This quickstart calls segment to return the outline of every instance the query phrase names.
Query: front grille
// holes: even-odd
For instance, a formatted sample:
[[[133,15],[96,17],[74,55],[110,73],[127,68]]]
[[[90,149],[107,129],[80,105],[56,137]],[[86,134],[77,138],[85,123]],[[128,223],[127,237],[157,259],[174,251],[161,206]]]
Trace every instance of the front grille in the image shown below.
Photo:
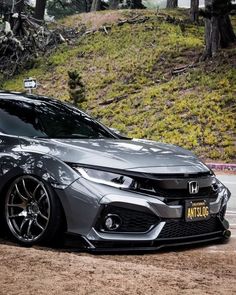
[[[183,221],[185,220],[175,221],[167,221],[159,236],[158,235],[158,239],[166,239],[187,237],[201,235],[208,234],[223,230],[222,224],[221,224],[220,220],[216,217],[211,217],[210,219],[202,221],[188,222]]]
[[[116,230],[112,231],[113,232],[145,232],[149,230],[155,225],[160,222],[159,221],[158,217],[152,214],[140,211],[133,210],[125,208],[113,206],[106,206],[102,212],[102,213],[96,225],[96,228],[100,231],[107,231],[104,225],[104,220],[107,215],[112,214],[118,215],[121,218],[122,222],[120,227]]]
[[[196,179],[204,177],[208,177],[213,175],[212,172],[208,171],[210,172],[202,172],[186,174],[187,173],[169,174],[150,174],[153,178],[160,179],[187,179],[195,177],[194,178]]]
[[[176,176],[176,178],[172,177],[168,177],[164,178],[165,177],[154,179],[149,179],[141,178],[137,180],[138,186],[133,190],[143,193],[164,197],[166,201],[173,200],[177,200],[193,198],[209,198],[216,199],[218,194],[218,186],[211,175],[205,176],[188,175],[188,177],[182,177]],[[196,181],[199,185],[199,190],[197,194],[190,194],[189,189],[189,182]]]
[[[205,188],[200,188],[198,193],[194,195],[190,195],[187,189],[167,189],[163,190],[159,188],[156,188],[156,192],[160,194],[160,195],[169,199],[180,198],[187,198],[206,197],[213,197],[217,196],[217,192],[216,192],[211,188],[213,187],[203,187]]]

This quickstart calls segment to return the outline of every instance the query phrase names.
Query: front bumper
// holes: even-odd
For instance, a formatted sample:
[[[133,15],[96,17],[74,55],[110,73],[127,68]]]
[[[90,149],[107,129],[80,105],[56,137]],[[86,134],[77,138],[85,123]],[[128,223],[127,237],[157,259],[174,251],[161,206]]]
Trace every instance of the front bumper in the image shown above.
[[[226,206],[230,193],[227,188],[222,189],[217,198],[209,204],[211,218],[206,221],[197,221],[188,223],[184,221],[184,205],[169,205],[165,203],[163,198],[160,198],[128,192],[107,188],[108,191],[103,197],[99,190],[100,186],[88,186],[85,180],[83,179],[77,181],[64,191],[64,195],[60,197],[67,217],[68,233],[74,235],[79,238],[82,242],[83,247],[92,250],[132,250],[155,250],[163,247],[177,245],[185,245],[213,241],[221,239],[226,236],[226,232],[229,226],[224,217]],[[104,209],[110,206],[127,209],[144,214],[150,214],[158,219],[157,223],[144,232],[105,232],[100,230],[96,225]]]

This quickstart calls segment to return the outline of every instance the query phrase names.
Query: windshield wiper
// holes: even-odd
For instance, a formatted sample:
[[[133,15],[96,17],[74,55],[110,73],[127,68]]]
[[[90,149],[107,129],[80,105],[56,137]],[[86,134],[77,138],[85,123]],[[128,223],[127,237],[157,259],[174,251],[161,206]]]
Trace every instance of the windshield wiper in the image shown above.
[[[85,135],[77,134],[69,134],[71,135],[67,135],[59,136],[60,135],[56,136],[51,136],[48,138],[57,139],[75,139],[73,138],[78,139],[86,139],[91,138]]]
[[[33,139],[48,139],[50,137],[46,136],[33,136]]]

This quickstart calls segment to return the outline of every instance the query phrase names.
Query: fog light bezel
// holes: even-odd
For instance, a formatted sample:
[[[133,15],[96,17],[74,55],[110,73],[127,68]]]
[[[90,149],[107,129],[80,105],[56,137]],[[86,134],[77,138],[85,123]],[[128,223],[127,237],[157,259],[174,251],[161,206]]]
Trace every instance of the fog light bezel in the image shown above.
[[[119,229],[122,224],[122,220],[120,216],[116,214],[107,214],[104,218],[104,220],[103,225],[105,230],[111,232],[113,232]],[[109,221],[109,218],[112,222],[112,227],[111,225],[110,229],[106,223],[108,219]]]

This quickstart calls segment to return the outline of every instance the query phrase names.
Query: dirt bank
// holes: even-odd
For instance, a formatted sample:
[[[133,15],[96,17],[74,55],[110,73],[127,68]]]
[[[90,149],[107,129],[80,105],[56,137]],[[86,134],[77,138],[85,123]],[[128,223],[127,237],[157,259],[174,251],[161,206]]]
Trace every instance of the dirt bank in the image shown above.
[[[236,294],[236,239],[232,238],[230,243],[223,245],[211,246],[182,251],[172,251],[161,253],[138,255],[95,255],[42,248],[24,248],[11,244],[6,244],[5,240],[0,240],[0,294],[5,295],[15,294],[19,295],[36,294],[105,294],[113,295],[122,294],[212,294]]]

